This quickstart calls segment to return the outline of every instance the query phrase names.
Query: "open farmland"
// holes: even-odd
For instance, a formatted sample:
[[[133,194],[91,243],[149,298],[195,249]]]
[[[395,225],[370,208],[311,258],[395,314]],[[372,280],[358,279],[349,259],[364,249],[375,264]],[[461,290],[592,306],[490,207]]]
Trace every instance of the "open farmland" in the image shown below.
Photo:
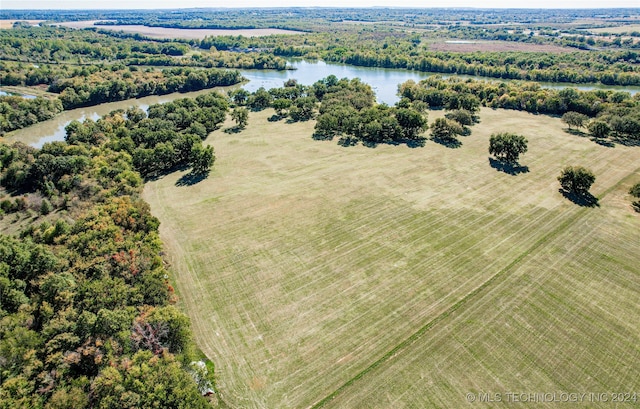
[[[517,42],[499,41],[465,40],[450,40],[448,41],[434,41],[428,44],[428,49],[432,51],[459,52],[509,52],[513,51],[518,52],[545,52],[554,53],[569,52],[576,51],[569,48],[550,44],[538,44]]]
[[[374,149],[358,146],[343,149],[334,142],[312,141],[313,123],[267,123],[272,111],[251,114],[248,129],[235,135],[217,131],[209,137],[218,158],[209,178],[189,187],[177,172],[146,185],[144,197],[162,223],[160,230],[175,276],[180,299],[191,318],[198,346],[215,362],[221,398],[232,407],[308,407],[320,403],[330,407],[490,407],[467,402],[466,393],[506,392],[640,392],[637,370],[640,365],[640,272],[637,252],[640,239],[640,217],[631,210],[627,189],[640,178],[639,148],[616,146],[612,149],[566,133],[559,119],[517,112],[481,110],[481,121],[458,150],[428,142],[424,148],[381,145]],[[529,140],[529,152],[520,160],[530,171],[514,176],[492,169],[487,154],[489,134],[504,131],[522,132]],[[556,178],[562,166],[587,165],[598,177],[591,191],[602,198],[599,208],[582,208],[561,196]],[[610,402],[583,406],[611,406]],[[441,113],[430,113],[430,122]]]
[[[155,39],[170,39],[174,38],[187,39],[202,39],[213,36],[234,36],[255,37],[272,35],[277,34],[302,34],[302,32],[288,30],[268,28],[266,29],[190,29],[155,27],[150,27],[142,25],[95,25],[96,19],[91,21],[83,21],[59,23],[56,25],[77,29],[92,28],[138,34]]]

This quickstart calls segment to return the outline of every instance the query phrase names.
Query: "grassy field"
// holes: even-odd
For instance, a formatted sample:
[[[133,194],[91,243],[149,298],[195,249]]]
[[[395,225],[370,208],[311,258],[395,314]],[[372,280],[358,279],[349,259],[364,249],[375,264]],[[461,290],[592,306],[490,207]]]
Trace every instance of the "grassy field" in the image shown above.
[[[141,25],[95,25],[97,20],[81,21],[59,23],[56,25],[67,27],[81,29],[91,27],[95,27],[100,29],[116,31],[122,31],[128,33],[137,33],[150,38],[159,39],[169,39],[173,38],[192,39],[202,39],[208,36],[236,36],[241,35],[247,37],[252,37],[265,36],[277,34],[304,34],[301,32],[291,30],[273,29],[206,29],[188,29],[155,27],[149,27]]]
[[[589,30],[598,33],[606,32],[604,33],[618,33],[616,34],[624,33],[629,33],[635,31],[640,31],[640,24],[630,24],[626,25],[622,25],[614,27],[607,27],[603,28],[591,29]]]
[[[468,403],[467,393],[497,393],[506,402],[508,393],[562,392],[601,393],[640,391],[640,320],[639,215],[632,211],[627,190],[640,179],[640,148],[605,147],[565,132],[559,119],[511,111],[482,110],[480,122],[457,150],[431,142],[415,150],[406,146],[340,147],[334,142],[311,141],[313,123],[268,123],[269,111],[251,114],[249,128],[235,135],[217,131],[209,137],[218,158],[209,179],[187,186],[178,172],[146,185],[144,196],[162,223],[160,229],[182,304],[191,317],[198,346],[215,362],[221,398],[231,406],[247,408],[360,407],[364,408],[495,407],[496,403]],[[515,176],[493,169],[487,155],[489,135],[500,131],[517,131],[529,138],[529,152],[520,160],[530,171]],[[558,191],[557,174],[567,164],[589,166],[598,177],[591,191],[601,197],[601,207],[585,209],[567,200]],[[583,403],[583,407],[611,407],[611,397],[607,403]],[[541,404],[512,403],[520,407],[537,407]],[[430,121],[443,113],[430,113]]]
[[[431,51],[470,52],[505,52],[509,51],[522,52],[539,52],[558,53],[572,51],[569,47],[565,47],[549,44],[537,44],[503,41],[495,41],[473,40],[464,41],[454,40],[437,40],[429,43],[428,48]]]

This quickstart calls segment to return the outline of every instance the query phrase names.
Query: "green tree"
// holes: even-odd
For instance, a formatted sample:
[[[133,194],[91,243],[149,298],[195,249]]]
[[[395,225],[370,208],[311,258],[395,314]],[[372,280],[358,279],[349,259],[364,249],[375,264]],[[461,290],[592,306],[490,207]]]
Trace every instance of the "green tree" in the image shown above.
[[[288,99],[284,98],[280,98],[273,101],[272,105],[275,110],[277,115],[279,116],[283,116],[285,110],[290,108],[292,104],[292,101]]]
[[[248,99],[247,104],[252,110],[259,111],[268,108],[271,104],[274,98],[262,87],[261,87],[252,94]]]
[[[610,133],[611,129],[607,123],[602,121],[597,120],[589,123],[588,128],[589,132],[596,138],[602,138],[606,137]]]
[[[474,116],[471,112],[466,110],[461,109],[459,110],[454,110],[449,112],[445,114],[445,118],[453,120],[464,126],[470,126],[474,124],[475,120]]]
[[[462,126],[458,123],[454,121],[444,118],[437,118],[431,126],[430,125],[432,139],[442,142],[446,144],[459,145],[460,143],[458,139],[457,140],[457,135],[462,134],[463,130]]]
[[[629,191],[629,194],[636,198],[640,198],[640,183],[636,183]],[[632,204],[634,209],[636,212],[640,212],[640,200],[634,200]]]
[[[207,146],[203,148],[201,145],[197,145],[192,149],[190,162],[192,169],[192,173],[199,175],[204,175],[208,173],[215,162],[215,158],[214,151],[212,146]]]
[[[489,153],[493,155],[500,160],[512,164],[517,163],[520,155],[528,151],[527,140],[524,136],[508,133],[500,133],[498,134],[492,134],[490,138]]]
[[[580,166],[568,166],[563,169],[558,177],[558,180],[563,190],[569,193],[580,195],[587,195],[590,188],[595,181],[595,175],[589,170]]]
[[[243,89],[238,89],[233,91],[229,94],[236,105],[241,106],[245,105],[250,95],[251,94],[247,91]]]
[[[562,116],[561,120],[569,126],[570,130],[572,126],[578,128],[582,128],[588,119],[586,115],[576,112],[567,112]]]
[[[244,129],[248,123],[248,119],[249,113],[247,109],[240,107],[236,107],[231,113],[231,117],[236,123],[236,128],[240,129]]]
[[[428,127],[426,118],[420,113],[414,110],[406,108],[401,108],[396,111],[396,118],[398,123],[402,129],[403,134],[406,139],[413,140],[421,138],[420,134],[425,131]]]

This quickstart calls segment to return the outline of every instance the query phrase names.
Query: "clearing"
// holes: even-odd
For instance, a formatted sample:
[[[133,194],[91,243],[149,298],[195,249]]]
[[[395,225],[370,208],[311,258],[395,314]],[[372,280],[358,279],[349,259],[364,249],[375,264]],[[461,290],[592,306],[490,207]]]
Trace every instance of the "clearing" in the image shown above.
[[[445,41],[436,41],[428,43],[428,51],[459,52],[544,52],[553,53],[572,52],[577,50],[565,47],[549,44],[538,44],[517,42],[503,41],[464,40],[463,41],[455,40],[449,40]]]
[[[91,27],[105,30],[120,31],[128,33],[137,33],[150,38],[161,39],[170,39],[174,38],[191,39],[204,39],[205,37],[220,36],[234,36],[255,37],[272,35],[277,34],[304,34],[303,32],[279,29],[191,29],[152,27],[141,25],[95,25],[97,20],[83,21],[58,23],[55,25],[79,29]]]
[[[566,133],[560,119],[520,112],[482,109],[480,122],[457,150],[428,141],[424,148],[382,145],[375,148],[339,146],[333,141],[312,141],[313,122],[291,124],[267,122],[272,110],[251,114],[248,129],[234,135],[216,131],[206,141],[215,145],[217,160],[209,178],[194,185],[184,185],[180,171],[147,184],[143,195],[161,222],[160,231],[175,277],[181,304],[191,318],[197,344],[215,364],[221,398],[232,407],[263,408],[299,408],[315,406],[376,408],[489,407],[492,403],[468,403],[467,394],[484,392],[497,394],[539,392],[640,392],[640,320],[639,215],[631,210],[628,188],[640,180],[640,148],[605,147]],[[522,132],[529,140],[529,152],[520,160],[530,171],[515,176],[493,169],[487,155],[489,134],[504,131]],[[598,177],[591,191],[602,197],[600,208],[583,208],[567,200],[558,191],[557,174],[567,164],[588,166]],[[518,403],[519,407],[558,406],[554,403]],[[609,402],[587,404],[583,407],[611,407]],[[443,113],[430,111],[429,123]]]

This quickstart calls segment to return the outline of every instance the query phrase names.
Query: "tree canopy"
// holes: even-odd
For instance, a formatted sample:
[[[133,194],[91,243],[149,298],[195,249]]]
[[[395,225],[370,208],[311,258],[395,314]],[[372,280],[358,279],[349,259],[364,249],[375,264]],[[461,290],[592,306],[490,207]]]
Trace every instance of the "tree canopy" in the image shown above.
[[[489,153],[495,156],[502,161],[513,164],[517,163],[520,155],[526,153],[528,148],[527,140],[524,136],[506,132],[504,133],[492,134],[490,138]]]

